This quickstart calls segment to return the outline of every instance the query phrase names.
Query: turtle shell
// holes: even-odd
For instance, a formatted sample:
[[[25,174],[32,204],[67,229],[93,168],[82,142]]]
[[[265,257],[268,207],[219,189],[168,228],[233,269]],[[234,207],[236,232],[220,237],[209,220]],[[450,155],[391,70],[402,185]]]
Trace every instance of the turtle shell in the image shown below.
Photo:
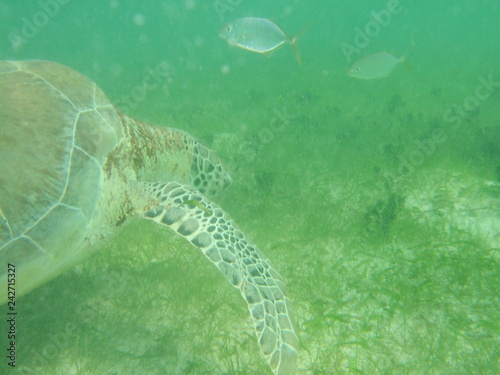
[[[0,65],[0,258],[1,265],[0,281],[5,278],[8,263],[21,268],[31,268],[29,279],[19,283],[24,292],[42,283],[61,271],[62,263],[71,258],[67,252],[82,252],[81,243],[96,212],[102,184],[102,166],[106,155],[118,144],[122,129],[118,114],[105,95],[96,84],[84,76],[61,65],[45,61],[30,61],[16,62],[2,61]],[[42,267],[50,267],[53,272]]]

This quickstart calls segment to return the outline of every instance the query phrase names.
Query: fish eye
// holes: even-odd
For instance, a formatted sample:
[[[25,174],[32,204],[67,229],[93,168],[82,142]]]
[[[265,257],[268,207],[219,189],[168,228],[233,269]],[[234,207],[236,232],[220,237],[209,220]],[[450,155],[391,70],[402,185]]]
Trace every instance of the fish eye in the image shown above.
[[[227,26],[226,29],[226,31],[230,32],[232,29],[232,27],[231,26]]]

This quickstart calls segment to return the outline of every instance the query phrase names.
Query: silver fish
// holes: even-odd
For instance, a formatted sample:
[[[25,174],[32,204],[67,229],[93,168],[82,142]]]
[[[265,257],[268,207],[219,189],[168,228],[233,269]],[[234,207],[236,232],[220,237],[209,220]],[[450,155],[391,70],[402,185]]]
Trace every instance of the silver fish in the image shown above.
[[[349,70],[348,75],[355,78],[364,79],[368,80],[388,77],[399,63],[405,63],[405,57],[403,56],[399,58],[387,52],[381,52],[364,57],[357,61]]]
[[[238,19],[234,20],[223,26],[219,31],[218,35],[232,46],[236,46],[247,50],[263,54],[269,54],[288,42],[294,51],[297,61],[301,64],[301,58],[296,45],[297,36],[289,37],[275,24],[269,20],[264,18],[248,17]]]

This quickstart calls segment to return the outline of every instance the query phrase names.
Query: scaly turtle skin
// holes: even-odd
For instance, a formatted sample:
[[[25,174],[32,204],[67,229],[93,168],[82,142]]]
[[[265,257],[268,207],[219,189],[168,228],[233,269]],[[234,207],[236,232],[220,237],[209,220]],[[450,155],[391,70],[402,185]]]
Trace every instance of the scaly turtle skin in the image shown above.
[[[185,238],[206,256],[240,292],[247,303],[262,351],[275,375],[286,375],[295,372],[298,345],[290,303],[280,276],[260,254],[225,212],[205,196],[214,194],[229,184],[229,177],[215,154],[183,131],[144,124],[125,115],[116,109],[93,81],[68,68],[48,61],[0,61],[0,303],[7,302],[7,264],[16,265],[16,297],[57,276],[99,248],[120,230],[123,222],[133,217],[151,220]]]

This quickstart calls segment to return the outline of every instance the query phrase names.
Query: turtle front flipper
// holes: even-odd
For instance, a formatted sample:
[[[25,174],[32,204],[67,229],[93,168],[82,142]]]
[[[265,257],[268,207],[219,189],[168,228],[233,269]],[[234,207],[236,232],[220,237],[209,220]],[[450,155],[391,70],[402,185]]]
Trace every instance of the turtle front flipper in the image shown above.
[[[295,372],[298,346],[298,341],[294,328],[294,322],[289,299],[286,295],[285,287],[280,276],[271,266],[267,260],[262,258],[255,247],[246,240],[245,236],[223,210],[197,191],[185,186],[175,183],[162,184],[158,183],[140,183],[140,194],[149,201],[148,206],[141,216],[146,219],[152,220],[161,225],[167,226],[199,248],[210,261],[215,264],[233,286],[239,289],[248,306],[255,328],[261,349],[274,373],[280,375],[289,375]]]

